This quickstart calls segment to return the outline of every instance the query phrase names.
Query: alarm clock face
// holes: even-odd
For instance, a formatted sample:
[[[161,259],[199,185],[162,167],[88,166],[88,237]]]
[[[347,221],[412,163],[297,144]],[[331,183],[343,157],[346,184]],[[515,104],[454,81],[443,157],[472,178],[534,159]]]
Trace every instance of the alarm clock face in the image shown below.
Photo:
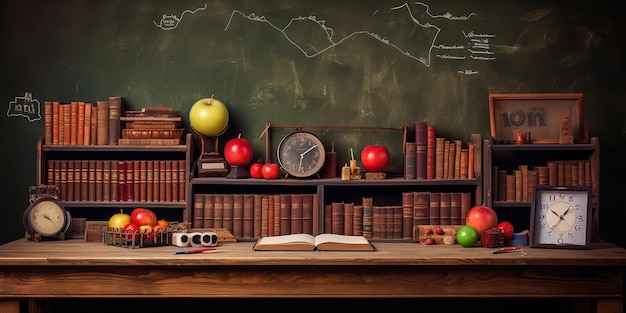
[[[277,156],[280,166],[290,175],[296,177],[309,177],[318,173],[324,165],[325,157],[325,150],[323,144],[319,138],[312,133],[304,131],[297,131],[284,137],[279,144],[277,152]]]
[[[51,237],[55,236],[60,232],[64,231],[67,221],[67,216],[66,211],[55,201],[43,200],[35,203],[30,211],[28,220],[34,232],[47,237]]]

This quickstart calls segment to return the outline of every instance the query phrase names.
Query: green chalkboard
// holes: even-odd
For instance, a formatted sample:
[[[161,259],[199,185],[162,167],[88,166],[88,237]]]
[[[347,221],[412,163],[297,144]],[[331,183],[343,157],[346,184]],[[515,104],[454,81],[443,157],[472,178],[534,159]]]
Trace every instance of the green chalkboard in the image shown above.
[[[196,100],[214,95],[229,107],[231,122],[221,144],[240,133],[253,142],[257,159],[265,156],[264,138],[259,138],[266,124],[409,127],[408,140],[412,140],[411,128],[415,120],[437,126],[438,136],[469,141],[471,132],[489,136],[488,93],[583,92],[590,135],[602,137],[601,142],[621,151],[617,143],[624,143],[624,107],[613,107],[620,119],[606,109],[624,100],[623,59],[624,25],[614,2],[510,1],[451,0],[418,2],[359,0],[216,0],[50,1],[18,0],[1,2],[2,71],[5,77],[0,92],[8,113],[10,102],[30,91],[35,101],[95,101],[113,96],[124,96],[127,110],[145,107],[175,107],[188,125],[188,111]],[[43,136],[43,121],[7,113],[0,123],[3,135],[1,146],[8,152],[2,158],[2,176],[15,178],[15,183],[3,178],[2,196],[24,194],[28,185],[35,183],[36,141]],[[339,163],[345,161],[351,148],[358,152],[365,145],[378,140],[377,134],[317,129],[320,138],[335,142]],[[10,199],[12,210],[20,211],[25,199]],[[13,219],[19,214],[2,212]]]

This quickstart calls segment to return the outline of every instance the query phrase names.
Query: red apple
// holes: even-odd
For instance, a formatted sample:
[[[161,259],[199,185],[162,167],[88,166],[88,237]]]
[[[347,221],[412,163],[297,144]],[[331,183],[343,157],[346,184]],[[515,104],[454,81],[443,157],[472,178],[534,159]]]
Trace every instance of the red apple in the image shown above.
[[[237,138],[230,139],[225,145],[224,150],[224,157],[227,162],[231,165],[236,166],[247,166],[251,161],[253,157],[253,149],[249,141],[241,137],[240,133]]]
[[[253,178],[259,179],[263,178],[262,169],[263,165],[264,164],[259,161],[258,162],[254,162],[250,167],[249,169],[250,175]]]
[[[390,158],[388,149],[384,146],[378,145],[368,145],[363,148],[361,155],[361,164],[366,171],[371,172],[381,172],[385,170],[389,163]]]
[[[466,218],[466,225],[471,226],[480,234],[486,229],[494,227],[498,224],[498,219],[497,214],[492,208],[484,206],[473,206],[468,212]]]
[[[145,225],[149,226],[153,226],[157,224],[157,219],[156,214],[152,211],[148,209],[142,208],[135,208],[131,213],[130,218],[130,222],[140,227]]]
[[[506,221],[503,221],[497,224],[497,228],[498,228],[503,232],[505,241],[506,240],[511,240],[513,236],[514,232],[514,228],[512,224],[510,222]]]
[[[268,162],[262,165],[262,175],[264,179],[277,179],[280,175],[280,168],[277,163],[274,163]]]

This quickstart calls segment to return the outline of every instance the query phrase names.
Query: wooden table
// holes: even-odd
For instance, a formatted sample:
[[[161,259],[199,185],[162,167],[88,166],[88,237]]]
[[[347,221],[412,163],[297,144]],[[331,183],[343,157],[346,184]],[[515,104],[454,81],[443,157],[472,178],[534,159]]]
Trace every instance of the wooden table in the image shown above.
[[[583,305],[576,305],[577,311],[623,312],[623,282],[626,263],[626,250],[606,242],[594,243],[591,250],[575,250],[524,248],[522,253],[492,254],[493,249],[479,247],[469,248],[441,245],[426,246],[421,244],[404,242],[375,242],[377,252],[252,252],[252,242],[227,243],[219,245],[217,253],[177,255],[172,254],[181,249],[173,246],[131,249],[73,240],[37,243],[22,239],[0,246],[0,312],[20,312],[20,300],[30,299],[30,312],[42,312],[37,306],[38,301],[50,298],[122,298],[135,297],[158,298],[458,298],[567,298]],[[137,283],[138,276],[142,283]]]

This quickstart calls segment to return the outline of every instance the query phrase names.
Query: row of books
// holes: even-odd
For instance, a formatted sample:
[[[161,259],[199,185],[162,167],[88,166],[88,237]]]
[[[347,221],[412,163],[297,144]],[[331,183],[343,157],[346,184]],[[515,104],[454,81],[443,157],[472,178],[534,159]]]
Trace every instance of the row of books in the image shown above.
[[[60,189],[60,201],[128,201],[151,202],[185,202],[186,170],[185,160],[76,160],[47,160],[47,185],[55,185]]]
[[[464,221],[464,217],[471,204],[471,192],[403,192],[402,205],[373,205],[373,197],[362,197],[362,203],[346,202],[334,202],[324,205],[322,217],[318,211],[318,198],[316,194],[296,193],[275,194],[219,193],[194,193],[192,228],[226,228],[237,238],[255,238],[302,233],[315,235],[321,233],[364,236],[369,239],[402,239],[415,240],[413,229],[415,225],[461,225]],[[325,224],[320,226],[320,217]]]
[[[493,201],[524,202],[532,200],[534,186],[539,185],[562,186],[592,186],[591,160],[585,159],[583,160],[557,160],[547,161],[546,165],[542,165],[531,167],[526,164],[521,164],[515,169],[511,171],[500,169],[496,166],[492,166],[492,174],[493,180],[492,187]]]
[[[106,100],[98,100],[95,104],[84,101],[74,101],[67,103],[63,103],[59,101],[44,101],[44,144],[55,145],[113,145],[118,144],[118,140],[121,135],[121,123],[120,119],[124,106],[124,98],[117,96],[113,96]]]
[[[437,137],[435,126],[422,121],[417,121],[414,123],[415,129],[415,142],[407,142],[405,148],[405,178],[410,179],[473,179],[475,176],[474,162],[476,158],[476,148],[473,142],[464,143],[461,139],[449,140],[444,137]]]

